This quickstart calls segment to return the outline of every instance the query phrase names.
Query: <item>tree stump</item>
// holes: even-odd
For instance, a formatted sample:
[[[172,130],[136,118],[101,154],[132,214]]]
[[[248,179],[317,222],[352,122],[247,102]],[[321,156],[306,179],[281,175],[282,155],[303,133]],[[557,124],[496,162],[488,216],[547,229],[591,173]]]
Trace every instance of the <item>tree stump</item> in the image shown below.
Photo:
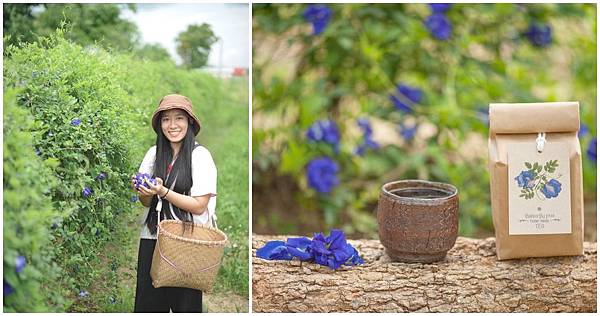
[[[253,267],[252,298],[254,312],[486,312],[596,312],[596,292],[597,250],[596,243],[584,243],[584,256],[568,257],[536,258],[498,261],[495,254],[495,238],[482,240],[459,237],[444,261],[431,264],[412,264],[391,262],[379,240],[349,240],[365,260],[366,264],[359,266],[343,267],[335,271],[320,265],[297,261],[272,261],[256,258],[256,250],[270,240],[287,240],[287,236],[266,236],[254,235],[252,243],[253,251]]]

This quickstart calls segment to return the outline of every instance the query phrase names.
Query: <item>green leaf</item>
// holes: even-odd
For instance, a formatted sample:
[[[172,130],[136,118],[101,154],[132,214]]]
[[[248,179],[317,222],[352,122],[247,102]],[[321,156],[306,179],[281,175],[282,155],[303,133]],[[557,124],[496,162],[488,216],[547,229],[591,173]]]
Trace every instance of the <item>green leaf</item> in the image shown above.
[[[525,166],[529,169],[532,169],[532,167],[531,163],[527,162],[525,162]]]

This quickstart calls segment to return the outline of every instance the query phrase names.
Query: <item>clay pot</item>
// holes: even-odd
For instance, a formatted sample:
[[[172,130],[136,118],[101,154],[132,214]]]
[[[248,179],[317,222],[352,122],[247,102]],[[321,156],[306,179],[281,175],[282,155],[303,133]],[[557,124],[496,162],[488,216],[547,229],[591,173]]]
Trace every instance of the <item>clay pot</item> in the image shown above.
[[[458,190],[453,185],[442,183],[417,180],[403,180],[384,184],[380,193],[377,214],[380,240],[392,260],[406,262],[420,262],[425,263],[443,260],[447,252],[454,246],[458,231],[458,215],[459,205]]]

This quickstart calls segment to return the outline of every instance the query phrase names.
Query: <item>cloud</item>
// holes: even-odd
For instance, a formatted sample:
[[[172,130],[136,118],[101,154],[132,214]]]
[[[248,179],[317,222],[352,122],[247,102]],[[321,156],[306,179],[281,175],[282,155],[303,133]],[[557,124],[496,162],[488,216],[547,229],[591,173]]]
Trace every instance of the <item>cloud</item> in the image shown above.
[[[123,10],[122,17],[136,23],[140,31],[142,43],[157,43],[165,47],[176,62],[180,64],[181,60],[176,51],[175,39],[179,33],[186,30],[189,25],[206,23],[211,25],[214,33],[223,40],[223,44],[217,42],[212,46],[208,64],[215,67],[219,65],[219,57],[222,55],[222,67],[249,67],[249,6],[245,4],[137,4],[137,13],[127,10]],[[220,53],[221,45],[223,50],[222,54]]]

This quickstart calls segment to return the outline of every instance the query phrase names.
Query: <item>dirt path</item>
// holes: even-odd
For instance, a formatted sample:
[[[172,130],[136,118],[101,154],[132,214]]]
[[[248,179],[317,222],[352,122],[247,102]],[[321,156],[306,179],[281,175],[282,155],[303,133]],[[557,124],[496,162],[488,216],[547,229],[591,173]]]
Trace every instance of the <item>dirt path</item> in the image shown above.
[[[228,312],[245,313],[249,312],[249,299],[234,293],[214,293],[212,294],[203,294],[203,302],[206,306],[207,312],[214,313],[226,313]]]

